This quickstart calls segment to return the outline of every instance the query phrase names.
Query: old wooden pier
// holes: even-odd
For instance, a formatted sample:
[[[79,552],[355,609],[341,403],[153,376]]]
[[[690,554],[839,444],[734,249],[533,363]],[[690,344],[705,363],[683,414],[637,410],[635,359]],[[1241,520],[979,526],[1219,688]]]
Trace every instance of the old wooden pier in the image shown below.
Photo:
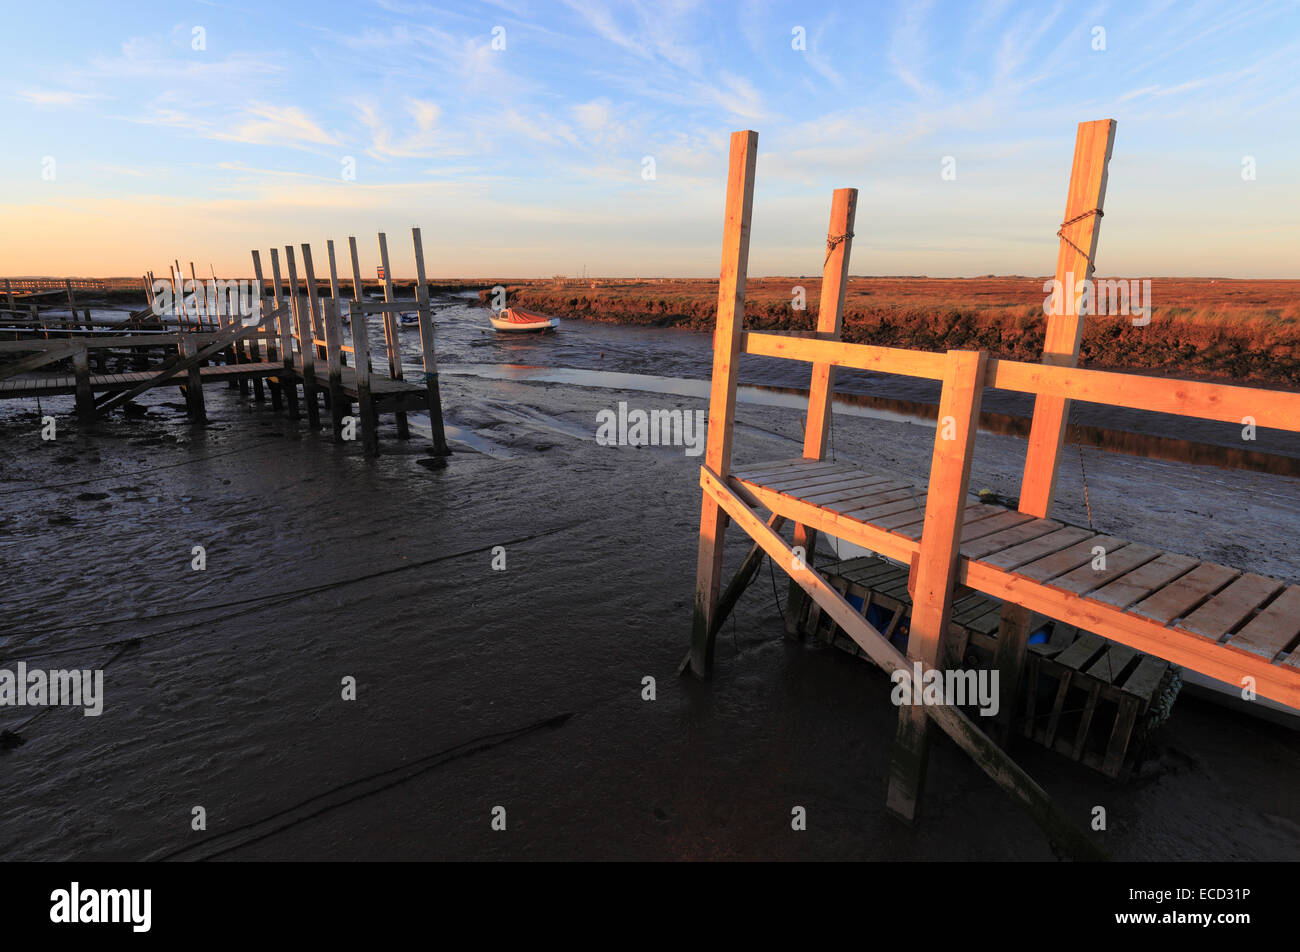
[[[41,316],[37,297],[51,292],[44,288],[8,285],[0,325],[0,353],[18,357],[0,365],[0,399],[73,394],[79,418],[93,420],[125,406],[145,391],[164,386],[180,385],[192,418],[205,419],[204,385],[223,381],[238,385],[246,396],[251,381],[255,400],[263,400],[268,387],[273,406],[297,420],[305,409],[310,426],[321,429],[321,399],[330,414],[334,439],[344,440],[350,416],[359,428],[365,454],[377,455],[379,415],[393,414],[399,438],[409,438],[408,412],[428,411],[435,454],[448,455],[438,380],[433,322],[419,228],[412,229],[417,274],[414,303],[396,301],[385,234],[377,236],[385,281],[383,302],[364,301],[356,239],[349,238],[352,297],[346,304],[347,325],[333,241],[327,242],[329,297],[322,296],[309,243],[301,245],[302,276],[293,245],[284,247],[286,275],[281,269],[279,249],[270,249],[270,281],[264,273],[260,251],[252,251],[255,298],[247,314],[213,298],[191,262],[188,282],[178,260],[170,269],[171,309],[156,299],[151,271],[143,279],[150,306],[132,313],[125,322],[96,321],[76,304],[73,281],[64,281],[71,316]],[[404,379],[398,327],[401,312],[417,312],[423,368],[418,382]],[[371,352],[369,316],[380,317],[383,361],[377,371]],[[132,367],[124,372],[108,372],[109,355]]]

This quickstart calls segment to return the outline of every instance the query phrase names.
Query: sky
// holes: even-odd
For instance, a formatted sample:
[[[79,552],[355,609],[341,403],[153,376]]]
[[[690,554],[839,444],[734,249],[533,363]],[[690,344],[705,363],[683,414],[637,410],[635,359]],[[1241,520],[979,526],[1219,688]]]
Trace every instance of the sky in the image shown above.
[[[226,276],[251,274],[249,249],[310,242],[323,259],[325,239],[359,238],[364,273],[374,273],[377,231],[387,232],[395,275],[413,274],[409,228],[420,225],[430,276],[717,276],[729,133],[748,128],[759,132],[750,275],[820,274],[832,189],[860,188],[852,273],[948,276],[1051,273],[1078,121],[1113,118],[1118,124],[1097,258],[1099,275],[1300,278],[1300,2],[1253,2],[714,3],[498,0],[437,3],[403,0],[46,2],[5,4],[0,83],[7,133],[0,161],[0,274],[137,275],[178,258]]]

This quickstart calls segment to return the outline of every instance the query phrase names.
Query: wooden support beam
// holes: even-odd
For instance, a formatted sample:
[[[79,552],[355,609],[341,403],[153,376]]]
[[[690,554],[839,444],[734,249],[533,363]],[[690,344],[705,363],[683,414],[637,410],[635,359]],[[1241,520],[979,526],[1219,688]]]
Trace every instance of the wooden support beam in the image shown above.
[[[84,344],[73,348],[73,361],[76,391],[75,399],[76,411],[79,418],[88,421],[95,418],[95,403],[90,383],[90,370],[87,349]]]
[[[255,289],[259,322],[266,307],[265,284],[259,250],[253,249],[252,255],[255,277]],[[276,325],[268,325],[267,360],[273,363],[278,360],[277,335],[282,335],[282,330]],[[268,381],[271,395],[272,409],[279,411],[282,406],[281,384],[271,377]],[[275,299],[278,306],[278,287],[275,291]]]
[[[323,326],[326,351],[329,402],[334,441],[342,442],[343,419],[347,411],[343,390],[341,370],[341,335],[337,326],[322,314],[322,304],[319,297],[310,244],[304,242],[301,247],[307,287],[307,292],[313,327]]]
[[[84,349],[85,345],[68,344],[52,346],[29,357],[0,366],[0,381],[73,356],[79,346]],[[21,349],[37,349],[25,347]]]
[[[391,379],[398,380],[403,379],[400,339],[398,332],[399,325],[398,314],[386,311],[382,316]],[[379,249],[384,278],[385,303],[396,303],[385,233],[380,232],[378,236]],[[398,439],[409,439],[409,427],[405,411],[398,410],[395,415]]]
[[[434,327],[426,277],[420,228],[413,226],[412,231],[417,274],[416,293],[421,341],[422,357],[429,408],[430,423],[435,454],[442,456],[451,455],[446,441],[437,367]]]
[[[945,651],[972,457],[979,416],[987,356],[986,352],[949,351],[949,367],[941,395],[921,542],[916,565],[908,655],[928,667],[948,667]],[[929,743],[928,721],[919,705],[900,708],[886,807],[909,823],[913,820],[923,788]]]
[[[730,470],[733,422],[737,388],[736,369],[742,334],[758,135],[755,131],[738,131],[731,135],[717,319],[715,334],[705,467],[725,478]],[[713,622],[719,595],[726,516],[711,493],[702,494],[696,585],[693,612],[690,670],[699,678],[710,677],[716,632]]]
[[[840,340],[858,193],[856,189],[844,188],[833,193],[816,329],[819,334],[830,340]],[[812,366],[804,440],[803,458],[821,460],[825,454],[830,430],[836,365],[819,361]],[[786,635],[799,634],[798,620],[806,607],[804,590],[792,579],[789,585],[785,623]],[[816,530],[803,524],[795,524],[793,546],[805,553],[809,563],[814,562],[817,539]]]
[[[299,346],[299,358],[302,364],[301,376],[304,400],[310,427],[314,429],[321,429],[317,384],[314,367],[315,350],[313,333],[308,316],[305,312],[304,301],[298,290],[298,278],[294,251],[291,245],[285,247],[290,297]]]
[[[198,356],[197,344],[193,336],[185,336],[181,344],[183,359],[173,372],[180,372],[183,368],[187,373],[187,382],[185,388],[188,413],[191,419],[201,422],[206,420],[206,411],[201,376],[198,368],[204,358]],[[220,348],[212,348],[211,353],[215,354]],[[110,407],[106,404],[102,412],[106,412]]]
[[[362,432],[363,454],[372,458],[378,454],[377,418],[371,391],[371,363],[368,331],[365,313],[361,302],[353,301],[350,308],[350,325],[352,333],[359,415]],[[355,250],[355,241],[352,245],[354,265],[356,261]]]
[[[1105,860],[1109,858],[1091,838],[1055,805],[1047,793],[995,744],[958,708],[938,703],[914,706],[937,725],[1001,788],[1027,810],[1049,839],[1073,858],[1081,860]],[[899,672],[909,681],[914,681],[915,665],[897,650],[815,570],[794,559],[794,552],[774,530],[767,527],[717,475],[704,466],[701,470],[701,488],[779,565],[786,566],[814,600],[859,645],[868,658],[888,673]]]
[[[1079,123],[1055,275],[1056,286],[1062,292],[1054,297],[1046,327],[1043,364],[1074,367],[1077,363],[1084,319],[1080,305],[1079,282],[1092,279],[1110,159],[1117,125],[1113,119]],[[1044,519],[1050,512],[1070,405],[1067,399],[1040,394],[1036,399],[1020,496],[1020,510]]]
[[[366,454],[373,456],[378,454],[378,419],[369,388],[370,377],[373,372],[366,314],[353,308],[349,322],[354,346],[354,361],[358,368],[358,411],[362,416],[363,438],[366,442]],[[359,304],[363,302],[363,285],[361,276],[357,243],[355,237],[349,236],[349,247],[353,278],[353,301]],[[361,398],[360,376],[364,358],[366,393],[364,402]],[[364,340],[357,342],[358,332],[364,336]],[[360,332],[356,324],[357,319],[361,321]]]

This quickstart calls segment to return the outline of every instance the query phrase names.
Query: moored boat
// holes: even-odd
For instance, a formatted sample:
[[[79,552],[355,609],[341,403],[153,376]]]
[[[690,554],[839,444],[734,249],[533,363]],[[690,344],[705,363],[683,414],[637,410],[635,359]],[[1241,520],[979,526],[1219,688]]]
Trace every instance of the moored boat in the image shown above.
[[[530,312],[517,308],[508,308],[495,315],[490,315],[489,319],[495,329],[507,332],[535,332],[552,330],[558,328],[559,320],[534,312]]]

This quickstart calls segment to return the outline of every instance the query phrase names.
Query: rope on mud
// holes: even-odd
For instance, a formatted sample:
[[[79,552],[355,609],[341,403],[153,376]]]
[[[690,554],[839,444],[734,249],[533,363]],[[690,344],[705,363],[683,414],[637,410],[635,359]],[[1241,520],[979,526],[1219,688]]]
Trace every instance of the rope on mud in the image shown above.
[[[394,788],[450,762],[497,747],[545,729],[555,730],[563,726],[579,712],[567,711],[520,727],[483,735],[401,764],[343,783],[262,818],[213,835],[151,858],[154,862],[172,859],[211,843],[259,827],[323,800],[335,794],[401,773],[389,781],[360,791],[343,799],[325,803],[311,812],[289,818],[284,823],[198,857],[199,861],[209,860],[262,841],[321,815]]]
[[[1087,260],[1090,267],[1095,265],[1090,255],[1064,235],[1064,229],[1094,214],[1099,218],[1103,217],[1104,213],[1101,208],[1094,208],[1077,215],[1060,225],[1056,236],[1068,244]]]

